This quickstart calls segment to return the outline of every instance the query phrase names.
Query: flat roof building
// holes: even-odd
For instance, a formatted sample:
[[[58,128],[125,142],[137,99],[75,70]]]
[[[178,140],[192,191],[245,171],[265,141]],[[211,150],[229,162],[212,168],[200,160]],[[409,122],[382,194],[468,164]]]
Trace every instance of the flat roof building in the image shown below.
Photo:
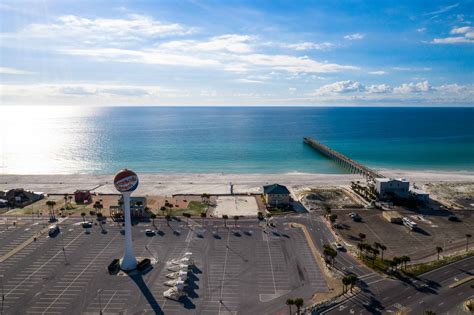
[[[406,179],[384,178],[375,178],[375,188],[377,192],[379,199],[383,200],[390,199],[394,197],[405,198],[409,198],[409,189],[410,183]]]

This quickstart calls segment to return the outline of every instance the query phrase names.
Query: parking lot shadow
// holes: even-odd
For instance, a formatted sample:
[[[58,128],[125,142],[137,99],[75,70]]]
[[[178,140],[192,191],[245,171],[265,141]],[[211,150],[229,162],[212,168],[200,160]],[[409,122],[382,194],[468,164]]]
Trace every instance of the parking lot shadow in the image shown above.
[[[192,301],[186,296],[182,296],[184,297],[180,297],[178,301],[183,304],[183,306],[187,309],[195,309],[196,307],[194,303],[192,303]]]
[[[153,295],[151,291],[150,291],[141,274],[129,274],[129,276],[135,283],[138,287],[145,298],[154,312],[161,315],[164,314],[164,313]]]

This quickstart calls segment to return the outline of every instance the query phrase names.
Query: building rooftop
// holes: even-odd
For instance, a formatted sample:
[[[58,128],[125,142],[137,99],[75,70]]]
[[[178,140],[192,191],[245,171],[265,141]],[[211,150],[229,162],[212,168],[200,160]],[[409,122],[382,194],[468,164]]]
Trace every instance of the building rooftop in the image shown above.
[[[271,185],[267,185],[263,187],[264,189],[264,194],[290,194],[289,190],[285,186],[277,184],[273,184]]]
[[[408,182],[408,180],[403,178],[375,178],[375,181],[382,182],[398,181],[403,182]]]

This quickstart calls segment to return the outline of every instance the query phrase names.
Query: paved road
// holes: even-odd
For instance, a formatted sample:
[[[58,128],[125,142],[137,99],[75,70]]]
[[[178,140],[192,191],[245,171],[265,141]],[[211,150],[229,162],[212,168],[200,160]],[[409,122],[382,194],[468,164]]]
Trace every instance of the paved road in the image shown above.
[[[421,314],[426,310],[432,310],[444,314],[457,314],[460,309],[460,304],[467,298],[474,295],[474,290],[470,288],[472,281],[451,289],[449,287],[453,282],[474,274],[474,256],[425,274],[414,280],[405,279],[404,281],[389,279],[374,272],[345,252],[338,252],[335,263],[336,268],[346,273],[350,272],[358,275],[362,289],[361,293],[323,313],[328,314],[372,314],[393,313],[402,310],[415,314]],[[306,223],[318,248],[322,252],[323,244],[330,244],[335,241],[334,237],[321,214],[311,213],[312,214],[293,216],[291,221]],[[281,221],[288,220],[281,217]]]

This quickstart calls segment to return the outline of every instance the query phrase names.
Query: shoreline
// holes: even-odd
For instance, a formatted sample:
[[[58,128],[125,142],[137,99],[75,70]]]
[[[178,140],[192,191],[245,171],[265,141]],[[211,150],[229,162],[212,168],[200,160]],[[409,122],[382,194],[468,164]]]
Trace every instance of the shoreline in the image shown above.
[[[263,185],[277,183],[283,184],[295,190],[301,189],[310,186],[338,186],[349,185],[351,181],[364,180],[362,176],[354,174],[327,174],[290,172],[278,174],[251,173],[139,173],[140,183],[135,195],[166,195],[186,193],[205,193],[224,194],[230,191],[229,183],[234,183],[234,193],[255,193],[260,192]],[[78,189],[86,189],[102,194],[117,193],[113,185],[114,174],[101,175],[85,174],[73,174],[69,175],[0,175],[0,190],[20,188],[47,193],[72,193]],[[387,177],[400,177],[405,178],[417,184],[444,182],[474,182],[474,172],[456,171],[452,172],[440,171],[411,171],[395,169],[384,169],[379,171]]]

